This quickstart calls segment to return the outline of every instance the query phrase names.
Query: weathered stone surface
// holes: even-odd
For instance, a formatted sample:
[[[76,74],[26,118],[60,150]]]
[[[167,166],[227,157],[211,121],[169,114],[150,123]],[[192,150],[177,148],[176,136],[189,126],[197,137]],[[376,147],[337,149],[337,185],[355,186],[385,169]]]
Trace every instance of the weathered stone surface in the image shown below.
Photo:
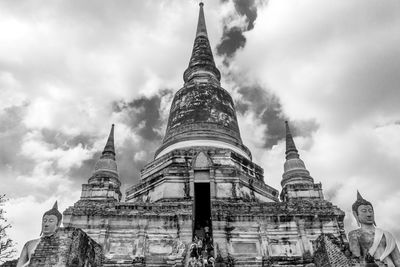
[[[304,255],[311,255],[315,252],[313,245],[318,236],[323,233],[332,233],[336,238],[346,239],[343,229],[344,212],[326,201],[307,200],[288,202],[271,202],[267,203],[236,201],[223,201],[213,200],[212,205],[212,221],[214,241],[214,247],[218,247],[218,252],[224,260],[229,256],[237,261],[236,266],[250,266],[247,264],[256,264],[253,266],[262,266],[262,262],[267,260],[272,263],[294,262],[305,263]],[[186,259],[187,249],[191,241],[192,233],[192,201],[174,201],[169,202],[143,203],[125,203],[79,202],[64,212],[64,224],[82,228],[100,244],[104,247],[105,261],[105,266],[111,266],[117,262],[126,264],[133,261],[138,261],[155,266],[172,266],[167,262],[182,262]],[[177,239],[181,244],[181,253],[173,252]],[[180,254],[179,260],[172,260],[174,254]]]
[[[193,198],[193,188],[189,186],[200,179],[196,178],[193,164],[196,156],[200,153],[204,153],[210,159],[210,166],[208,166],[209,178],[212,189],[212,198],[227,199],[241,199],[245,201],[249,201],[274,202],[278,200],[278,191],[265,183],[262,168],[231,150],[212,147],[193,147],[189,149],[178,149],[159,158],[145,166],[141,174],[142,182],[129,188],[126,193],[126,201],[131,202],[152,202],[167,199]],[[202,178],[204,182],[206,178]]]
[[[90,201],[79,201],[74,206],[67,209],[64,213],[64,225],[79,227],[89,234],[96,241],[103,246],[105,258],[105,266],[127,266],[134,261],[137,266],[142,262],[146,262],[147,266],[163,266],[169,262],[182,263],[186,256],[186,244],[190,243],[192,233],[191,224],[192,220],[191,203],[187,202],[149,203],[125,203]]]
[[[322,234],[329,234],[344,244],[346,240],[343,224],[344,212],[324,199],[321,184],[316,185],[298,154],[291,134],[287,135],[287,154],[282,184],[283,188],[280,203],[278,191],[267,184],[262,168],[252,162],[250,151],[242,144],[233,101],[228,92],[220,86],[220,74],[214,63],[205,25],[203,10],[201,3],[197,34],[189,66],[184,75],[185,84],[176,94],[172,104],[166,134],[162,144],[155,154],[155,159],[142,169],[140,182],[127,189],[125,203],[107,195],[115,189],[103,190],[102,180],[96,180],[96,186],[84,185],[81,200],[64,212],[64,225],[81,228],[103,248],[104,266],[185,266],[200,254],[206,258],[213,256],[218,266],[314,266],[313,256],[316,251],[317,238]],[[197,240],[203,240],[204,246],[196,244]],[[96,198],[97,193],[106,197]],[[328,257],[320,256],[321,262]],[[192,248],[198,245],[197,252]]]
[[[175,96],[171,108],[166,134],[162,145],[156,152],[156,156],[168,147],[176,143],[191,140],[214,140],[229,144],[234,147],[236,147],[251,158],[251,152],[243,144],[240,135],[236,115],[232,98],[227,91],[218,85],[207,83],[200,83],[186,86],[179,90]]]
[[[181,147],[190,147],[190,141],[210,141],[219,142],[219,145],[236,148],[243,155],[251,159],[251,154],[248,148],[244,146],[241,139],[233,100],[229,93],[220,86],[220,72],[216,67],[207,35],[205,24],[203,9],[200,7],[198,26],[191,57],[188,68],[184,71],[184,86],[175,95],[171,106],[170,113],[165,136],[161,147],[155,152],[155,156],[163,155],[167,149],[179,143]]]
[[[220,252],[222,257],[226,257],[230,255],[238,261],[246,259],[244,266],[251,263],[255,265],[259,258],[266,259],[271,263],[283,263],[287,261],[292,261],[303,264],[305,255],[310,255],[308,262],[311,262],[311,256],[314,252],[313,243],[321,233],[328,232],[340,238],[346,238],[343,229],[343,223],[344,213],[339,209],[326,201],[299,201],[287,203],[245,203],[219,202],[217,201],[213,203],[213,229],[214,241]],[[242,255],[235,250],[235,246],[245,246],[241,248],[252,250],[252,252]],[[248,257],[253,254],[255,256],[251,259]]]
[[[73,228],[60,228],[56,234],[49,237],[43,237],[37,246],[34,253],[31,258],[29,266],[36,267],[45,267],[56,266],[60,267],[85,266],[91,266],[95,267],[102,266],[103,257],[101,246],[95,242],[85,233],[82,230]]]
[[[347,241],[337,237],[331,234],[321,234],[317,239],[314,244],[316,248],[314,255],[314,262],[316,267],[340,267],[361,266],[365,266],[364,264],[360,263],[357,259],[353,258],[349,249],[349,245]]]
[[[15,259],[17,260],[13,260],[7,261],[0,266],[2,267],[15,267],[17,265],[17,261],[19,260]]]
[[[86,200],[94,200],[117,201],[121,201],[122,194],[120,190],[121,182],[119,181],[119,177],[117,168],[117,164],[115,160],[114,135],[114,124],[113,124],[106,144],[101,156],[96,163],[94,167],[94,171],[92,175],[89,179],[87,184],[83,184],[82,187],[81,199]]]

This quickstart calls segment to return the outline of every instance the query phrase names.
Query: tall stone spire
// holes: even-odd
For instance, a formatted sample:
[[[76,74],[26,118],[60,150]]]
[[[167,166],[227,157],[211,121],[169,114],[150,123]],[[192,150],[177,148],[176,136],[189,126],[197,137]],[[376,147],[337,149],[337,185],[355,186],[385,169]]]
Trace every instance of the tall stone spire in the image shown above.
[[[220,86],[220,73],[215,64],[207,33],[203,7],[203,3],[200,3],[199,16],[192,54],[187,68],[184,73],[184,86],[176,93],[172,103],[165,136],[161,147],[156,151],[155,156],[157,158],[176,149],[195,147],[213,147],[228,148],[245,157],[246,159],[251,160],[251,154],[247,147],[243,145],[240,134],[236,114],[232,98],[228,92]]]
[[[94,176],[99,173],[107,173],[108,175],[112,175],[113,177],[118,178],[117,164],[116,163],[115,158],[114,137],[114,124],[112,124],[112,125],[108,139],[104,149],[100,158],[96,163],[94,172],[93,176]]]
[[[204,5],[201,1],[200,6],[197,29],[191,57],[188,68],[184,71],[184,81],[185,83],[206,81],[215,83],[219,85],[221,76],[219,71],[216,67],[208,38],[204,14],[203,5]]]
[[[203,8],[204,4],[203,2],[200,2],[199,5],[200,6],[198,22],[196,34],[196,38],[197,37],[201,35],[206,37],[207,38],[208,38],[206,26],[205,21],[204,12]]]
[[[284,201],[288,201],[292,199],[307,198],[307,199],[314,198],[323,199],[321,184],[314,184],[314,181],[309,172],[306,168],[304,162],[300,158],[298,151],[294,142],[292,134],[290,130],[289,125],[287,121],[285,121],[286,133],[286,160],[284,164],[284,171],[281,183],[282,187],[281,198]]]
[[[285,121],[286,133],[286,159],[293,158],[299,158],[298,150],[297,149],[294,142],[290,129],[288,123],[288,121]]]
[[[108,139],[104,149],[102,153],[101,159],[102,158],[110,158],[114,160],[115,160],[115,155],[114,138],[114,124],[112,124],[112,125]]]
[[[81,199],[104,200],[115,200],[120,201],[122,195],[120,191],[121,181],[120,183],[115,156],[114,137],[114,124],[112,124],[111,130],[102,154],[99,159],[95,164],[93,173],[91,177],[89,178],[88,183],[83,185],[82,194]]]
[[[287,121],[285,121],[286,133],[286,161],[284,165],[284,172],[283,176],[282,185],[289,183],[313,183],[313,180],[305,166],[304,162],[301,160],[294,142],[292,134],[290,130],[289,125]]]

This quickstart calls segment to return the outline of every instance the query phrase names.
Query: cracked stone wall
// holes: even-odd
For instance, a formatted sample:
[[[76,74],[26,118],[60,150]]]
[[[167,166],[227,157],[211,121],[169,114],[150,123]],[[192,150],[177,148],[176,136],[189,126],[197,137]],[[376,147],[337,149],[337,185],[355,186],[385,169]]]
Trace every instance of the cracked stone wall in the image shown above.
[[[87,266],[98,267],[102,266],[102,261],[103,259],[101,246],[94,241],[85,233],[82,230],[74,228],[60,228],[55,235],[42,238],[37,246],[28,266],[33,267],[48,267],[55,266],[60,267]]]

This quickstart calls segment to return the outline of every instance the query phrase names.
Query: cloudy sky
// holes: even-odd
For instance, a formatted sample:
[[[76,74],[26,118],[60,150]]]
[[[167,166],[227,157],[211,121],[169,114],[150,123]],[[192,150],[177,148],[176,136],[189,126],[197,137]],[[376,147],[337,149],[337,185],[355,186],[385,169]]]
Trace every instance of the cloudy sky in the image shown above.
[[[25,241],[39,236],[42,214],[57,200],[62,211],[79,199],[81,186],[90,176],[95,162],[104,146],[112,123],[116,124],[115,135],[118,163],[123,189],[138,182],[140,169],[153,158],[155,149],[160,145],[173,94],[183,85],[182,75],[189,61],[197,23],[198,0],[109,1],[90,0],[82,1],[57,0],[49,2],[0,0],[0,192],[8,196],[7,215],[13,227],[9,232],[20,250]],[[317,183],[322,181],[325,197],[346,212],[346,231],[356,227],[350,211],[358,190],[375,205],[377,226],[391,231],[400,241],[400,176],[400,1],[361,0],[345,1],[318,0],[273,0],[269,1],[245,0],[210,0],[205,3],[205,13],[209,36],[216,62],[222,74],[222,86],[230,92],[235,100],[243,141],[252,151],[254,161],[265,169],[265,182],[279,189],[284,160],[284,120],[290,120],[301,157]]]

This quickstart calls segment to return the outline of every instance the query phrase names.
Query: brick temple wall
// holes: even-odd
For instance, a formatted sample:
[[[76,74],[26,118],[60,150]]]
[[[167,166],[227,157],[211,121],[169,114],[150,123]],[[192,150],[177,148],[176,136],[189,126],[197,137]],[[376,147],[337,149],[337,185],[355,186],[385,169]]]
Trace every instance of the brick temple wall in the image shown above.
[[[235,266],[313,266],[313,255],[315,251],[314,243],[321,233],[329,233],[343,243],[346,239],[343,227],[344,213],[328,201],[320,200],[300,200],[284,203],[270,203],[213,201],[212,223],[214,242],[216,253],[225,259],[231,257],[235,262]]]
[[[88,266],[97,267],[102,266],[102,247],[92,240],[86,233],[79,229],[75,228],[60,228],[56,234],[52,236],[42,238],[35,251],[28,266],[33,267],[48,267],[52,266],[63,267],[73,267]]]
[[[352,263],[350,259],[350,255],[348,251],[348,247],[345,247],[345,243],[337,238],[330,234],[321,234],[315,242],[316,247],[316,251],[314,255],[314,261],[317,267],[344,267],[357,266]]]
[[[339,240],[346,240],[343,225],[344,213],[329,202],[321,200],[301,200],[285,203],[266,203],[235,201],[212,201],[212,227],[214,242],[215,256],[221,258],[226,265],[229,261],[234,261],[236,266],[312,266],[316,239],[323,233],[330,233]],[[188,259],[188,248],[191,242],[192,234],[192,203],[175,201],[158,203],[115,203],[85,202],[80,201],[64,213],[64,225],[82,228],[91,237],[104,247],[104,266],[140,266],[177,266],[184,264]]]
[[[192,204],[188,202],[140,203],[110,203],[91,201],[78,201],[74,206],[67,209],[64,213],[64,226],[70,226],[83,229],[90,237],[103,247],[104,261],[104,266],[133,266],[142,266],[144,261],[147,266],[152,266],[156,267],[165,266],[178,266],[185,260],[187,248],[192,239]]]
[[[15,267],[17,265],[17,261],[19,260],[16,259],[14,260],[12,260],[4,262],[1,266],[0,264],[1,267]]]

